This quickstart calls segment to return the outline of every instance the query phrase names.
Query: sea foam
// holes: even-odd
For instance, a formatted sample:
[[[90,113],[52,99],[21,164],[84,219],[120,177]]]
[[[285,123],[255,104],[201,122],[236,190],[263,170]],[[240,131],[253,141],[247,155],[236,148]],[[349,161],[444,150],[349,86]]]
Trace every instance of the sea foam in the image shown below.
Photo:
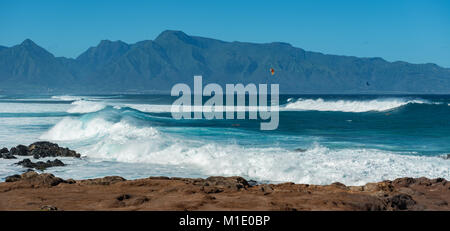
[[[51,99],[65,101],[74,101],[83,99],[83,97],[79,96],[78,96],[62,95],[60,96],[52,96]]]
[[[391,98],[382,99],[364,100],[325,100],[321,98],[315,99],[303,99],[301,98],[295,101],[289,99],[287,104],[280,108],[280,110],[290,111],[291,110],[301,110],[324,111],[330,111],[353,112],[383,111],[394,109],[408,104],[421,104],[428,103],[427,101],[419,99],[415,99]]]
[[[105,104],[98,102],[82,100],[77,100],[79,101],[75,101],[70,105],[74,105],[66,111],[69,113],[89,113],[99,111],[105,108],[106,106]]]
[[[439,177],[450,178],[450,162],[437,157],[418,156],[413,153],[398,153],[374,149],[354,148],[332,149],[326,147],[319,143],[314,143],[304,152],[298,152],[278,147],[265,148],[261,147],[251,147],[234,144],[226,144],[205,140],[197,140],[162,132],[152,126],[138,126],[132,121],[123,119],[112,122],[98,116],[90,119],[82,118],[65,118],[44,134],[40,138],[52,141],[63,141],[75,145],[83,143],[77,150],[91,159],[129,163],[141,163],[155,164],[179,169],[195,169],[206,176],[213,175],[221,175],[228,176],[239,175],[247,178],[261,181],[306,183],[311,184],[329,184],[336,181],[349,185],[361,185],[366,183],[401,177],[427,177],[434,178]]]

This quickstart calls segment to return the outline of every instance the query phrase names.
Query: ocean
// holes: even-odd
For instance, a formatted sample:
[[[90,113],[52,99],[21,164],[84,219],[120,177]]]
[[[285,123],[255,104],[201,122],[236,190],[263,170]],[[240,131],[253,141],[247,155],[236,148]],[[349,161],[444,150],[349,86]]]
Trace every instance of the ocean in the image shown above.
[[[260,120],[239,120],[173,119],[170,110],[175,97],[160,95],[136,95],[118,94],[114,95],[56,96],[0,96],[0,147],[10,148],[19,144],[28,145],[37,141],[50,141],[75,150],[83,155],[82,159],[60,158],[67,166],[50,168],[45,171],[63,178],[82,179],[116,175],[129,179],[143,178],[151,176],[190,177],[206,177],[214,175],[229,176],[240,176],[261,182],[289,182],[313,184],[327,184],[339,182],[349,185],[362,185],[366,183],[405,177],[450,178],[450,159],[441,158],[450,153],[450,95],[391,95],[387,96],[373,95],[280,95],[279,128],[271,131],[260,130]],[[15,165],[18,160],[0,160],[0,178],[26,171],[23,167]]]

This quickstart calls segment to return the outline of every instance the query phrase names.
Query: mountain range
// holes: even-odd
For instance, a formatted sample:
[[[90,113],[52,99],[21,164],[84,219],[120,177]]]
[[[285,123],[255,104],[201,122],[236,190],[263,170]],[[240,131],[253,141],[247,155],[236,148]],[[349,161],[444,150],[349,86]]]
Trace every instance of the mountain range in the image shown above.
[[[330,55],[308,51],[278,42],[261,44],[240,42],[225,42],[219,40],[188,35],[180,31],[167,31],[162,32],[156,39],[129,44],[119,41],[102,40],[97,46],[88,49],[75,59],[71,58],[57,57],[28,39],[17,45],[10,47],[0,46],[0,93],[110,93],[124,92],[133,93],[169,92],[172,86],[177,83],[192,83],[194,75],[202,75],[204,83],[212,82],[221,84],[252,83],[279,83],[281,93],[314,94],[361,94],[380,94],[384,93],[397,94],[411,93],[420,94],[441,94],[450,93],[450,68],[444,68],[434,64],[413,64],[401,61],[389,62],[381,58],[363,58],[348,56]],[[275,69],[275,74],[271,75],[270,68]]]

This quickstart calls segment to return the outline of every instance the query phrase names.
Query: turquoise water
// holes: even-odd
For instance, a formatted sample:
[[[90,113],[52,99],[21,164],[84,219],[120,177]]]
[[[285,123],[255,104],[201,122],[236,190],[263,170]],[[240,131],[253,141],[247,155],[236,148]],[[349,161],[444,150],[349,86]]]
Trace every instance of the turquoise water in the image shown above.
[[[97,96],[0,96],[0,146],[12,147],[18,144],[27,144],[40,140],[49,140],[77,150],[85,157],[81,160],[66,159],[68,166],[48,170],[62,177],[87,178],[109,175],[121,175],[127,178],[135,178],[159,175],[190,177],[203,177],[211,175],[238,175],[262,181],[326,184],[337,181],[353,185],[405,176],[450,177],[450,161],[439,157],[450,153],[450,96],[382,96],[280,95],[280,120],[278,129],[271,131],[260,131],[260,120],[208,120],[204,119],[176,120],[171,117],[170,108],[175,97],[156,95],[105,95]],[[2,160],[0,178],[23,170],[10,161]],[[306,149],[297,153],[297,148]]]

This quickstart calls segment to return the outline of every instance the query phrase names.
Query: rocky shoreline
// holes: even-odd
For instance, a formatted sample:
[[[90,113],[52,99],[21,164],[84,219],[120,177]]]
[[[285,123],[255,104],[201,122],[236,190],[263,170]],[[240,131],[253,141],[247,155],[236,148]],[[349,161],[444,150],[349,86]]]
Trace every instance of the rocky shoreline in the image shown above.
[[[384,181],[376,183],[369,183],[363,186],[347,186],[338,182],[328,185],[314,185],[289,183],[275,184],[259,184],[253,181],[248,181],[241,177],[211,177],[204,179],[155,177],[133,180],[127,180],[119,176],[112,176],[101,178],[84,180],[62,179],[51,174],[35,172],[33,169],[43,170],[49,167],[65,165],[59,159],[33,162],[27,158],[17,163],[28,169],[25,173],[10,176],[6,178],[5,182],[0,183],[0,210],[186,210],[281,210],[285,211],[314,210],[388,211],[411,210],[450,210],[450,184],[446,179],[440,178],[435,179],[421,178],[401,178],[391,181]],[[48,142],[39,142],[26,146],[20,145],[9,150],[5,149],[0,150],[0,158],[14,159],[18,156],[24,156],[36,159],[47,157],[67,157],[80,158],[81,155],[73,151]]]
[[[45,158],[52,157],[67,157],[80,158],[81,154],[67,148],[63,148],[56,144],[44,141],[36,142],[28,146],[23,145],[19,145],[8,150],[7,147],[0,149],[0,159],[17,159],[16,155],[17,156],[22,156],[29,157],[35,159]],[[42,171],[48,168],[53,167],[66,166],[60,159],[48,160],[45,162],[41,161],[33,162],[28,158],[26,158],[14,164],[20,165],[30,170],[34,169]]]

